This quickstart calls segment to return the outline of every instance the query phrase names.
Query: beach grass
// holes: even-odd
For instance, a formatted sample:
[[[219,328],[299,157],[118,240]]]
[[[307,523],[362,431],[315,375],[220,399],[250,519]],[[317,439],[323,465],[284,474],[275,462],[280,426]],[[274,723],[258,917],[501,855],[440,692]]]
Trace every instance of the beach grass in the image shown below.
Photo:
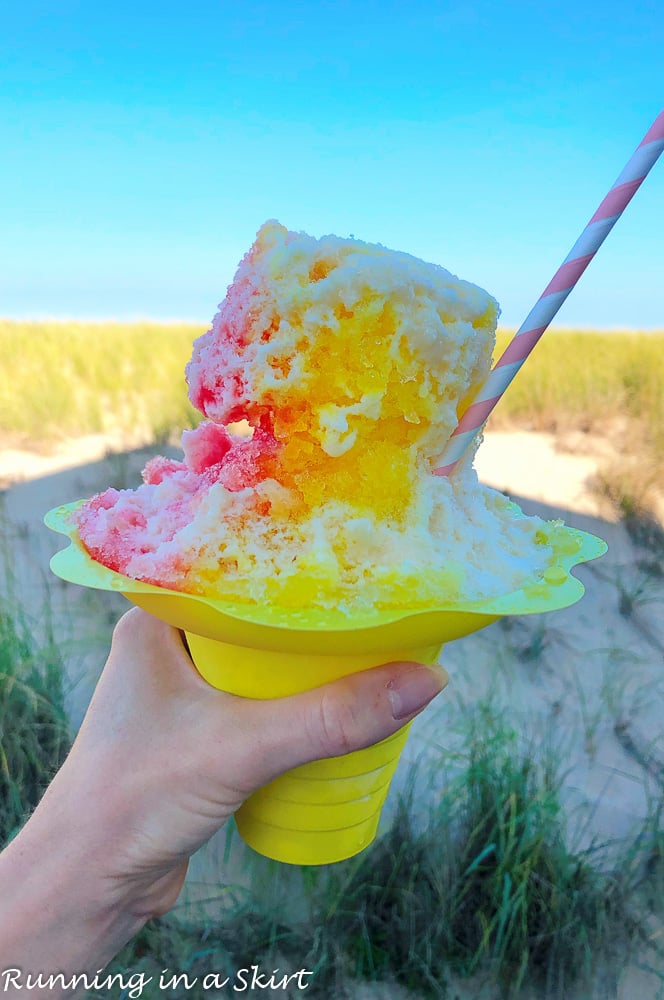
[[[63,658],[43,617],[38,628],[28,612],[16,601],[8,571],[0,595],[0,848],[13,837],[37,803],[65,757],[70,745],[69,725],[65,708]]]
[[[437,763],[442,790],[425,823],[412,823],[414,781],[403,795],[389,830],[364,854],[333,866],[301,870],[301,899],[284,907],[280,892],[257,893],[250,887],[219,886],[216,918],[190,904],[185,917],[175,914],[150,921],[101,975],[99,983],[163,982],[172,997],[208,998],[213,983],[245,989],[255,967],[264,981],[273,975],[275,985],[305,969],[306,992],[313,997],[355,998],[359,983],[397,983],[417,997],[499,996],[503,998],[611,997],[624,966],[654,946],[651,968],[656,970],[664,958],[651,922],[662,918],[663,799],[655,802],[640,831],[625,844],[574,849],[561,802],[560,761],[543,741],[525,743],[501,711],[487,699],[465,710],[458,723],[462,749],[446,753]],[[0,819],[5,839],[13,834],[36,802],[66,747],[60,709],[52,710],[60,695],[34,673],[34,654],[17,608],[2,616],[2,678],[0,682],[3,740],[13,791],[0,793]],[[27,773],[20,755],[40,760],[36,772]],[[262,868],[256,883],[265,888],[265,860],[246,861]],[[87,994],[92,998],[109,996],[107,985]],[[26,736],[26,704],[35,730]],[[4,710],[9,691],[14,697],[12,714]],[[44,724],[43,702],[51,706]]]
[[[206,328],[192,324],[0,320],[0,445],[45,451],[64,440],[91,434],[112,435],[115,449],[168,441],[177,444],[182,430],[196,425],[201,418],[188,401],[184,371],[194,341]],[[576,434],[570,450],[579,450],[600,438],[608,446],[593,488],[619,516],[644,515],[657,509],[664,479],[664,332],[575,330],[552,329],[543,336],[490,417],[487,431],[521,429],[552,432],[560,439]],[[499,357],[514,332],[499,329],[495,357]]]
[[[182,981],[178,995],[205,998],[204,975],[213,969],[230,976],[257,963],[262,970],[309,970],[307,993],[313,997],[356,997],[359,982],[395,982],[418,998],[485,997],[518,998],[611,997],[622,970],[653,938],[648,921],[661,912],[662,802],[654,805],[640,832],[624,844],[575,848],[561,800],[561,767],[555,752],[538,738],[526,743],[489,699],[466,709],[459,723],[462,749],[443,755],[437,763],[442,791],[425,822],[413,823],[412,783],[402,797],[392,825],[373,846],[354,859],[318,869],[303,869],[298,891],[303,897],[284,906],[283,881],[269,894],[220,889],[219,917],[195,920],[190,909],[185,920],[170,916],[147,926],[111,967],[115,972],[155,974],[161,968],[186,970],[191,986]],[[265,860],[256,859],[261,875],[249,884],[265,884]]]
[[[593,487],[620,517],[646,517],[661,504],[661,485],[664,480],[664,332],[550,330],[544,335],[496,407],[488,422],[487,431],[521,429],[550,432],[564,442],[566,435],[571,442],[570,450],[584,450],[584,436],[590,453],[598,439],[602,439],[605,454]],[[498,331],[496,358],[503,351],[512,335],[511,331]]]
[[[19,446],[45,451],[67,438],[99,433],[111,435],[124,447],[164,441],[178,442],[181,430],[195,425],[201,418],[188,401],[184,372],[194,341],[206,327],[179,323],[39,322],[0,320],[0,444],[5,447]],[[573,451],[600,438],[609,446],[593,487],[620,516],[655,511],[664,478],[664,331],[612,331],[551,329],[542,338],[488,420],[487,431],[521,429],[550,432],[562,438],[574,432]],[[495,357],[501,354],[514,331],[499,329]]]
[[[41,448],[67,438],[96,433],[119,433],[132,442],[167,438],[172,432],[194,425],[198,419],[187,399],[184,368],[189,358],[193,340],[204,331],[204,326],[148,323],[32,322],[0,320],[0,432],[6,441]]]
[[[206,329],[192,324],[29,321],[0,320],[0,432],[37,443],[70,435],[141,426],[155,429],[155,433],[176,432],[200,419],[187,401],[184,369],[194,340]],[[565,330],[553,329],[542,338],[491,416],[491,427],[517,426],[550,431],[573,429],[613,434],[618,424],[629,424],[633,439],[652,445],[659,454],[664,454],[664,332]],[[499,329],[496,356],[502,352],[513,332]]]
[[[617,421],[627,421],[642,428],[639,437],[647,438],[664,452],[664,331],[642,332],[636,331],[548,330],[538,343],[497,406],[492,417],[493,426],[526,425],[532,429],[553,432],[572,428],[588,432],[613,433]],[[514,331],[498,330],[496,357],[503,352]]]
[[[633,847],[626,847],[609,862],[601,848],[578,851],[571,842],[561,801],[560,763],[551,749],[522,743],[502,712],[485,700],[464,715],[464,751],[441,762],[449,777],[424,830],[414,829],[409,820],[411,809],[406,801],[390,833],[363,860],[334,903],[334,935],[343,942],[354,974],[374,979],[389,975],[405,986],[427,996],[445,996],[444,987],[454,977],[467,982],[476,977],[493,982],[502,997],[520,997],[527,988],[539,997],[572,996],[575,989],[588,988],[599,973],[621,968],[640,934],[634,904],[635,883],[623,876],[633,870]]]

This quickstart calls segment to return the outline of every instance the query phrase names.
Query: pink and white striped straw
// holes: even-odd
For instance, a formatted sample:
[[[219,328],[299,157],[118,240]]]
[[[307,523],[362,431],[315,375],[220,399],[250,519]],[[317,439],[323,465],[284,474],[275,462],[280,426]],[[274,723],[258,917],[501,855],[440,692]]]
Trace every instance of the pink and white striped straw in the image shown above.
[[[566,299],[664,149],[664,110],[658,116],[548,285],[479,390],[472,404],[468,407],[449,441],[441,460],[442,464],[433,473],[442,476],[449,475],[486,422],[491,412]]]

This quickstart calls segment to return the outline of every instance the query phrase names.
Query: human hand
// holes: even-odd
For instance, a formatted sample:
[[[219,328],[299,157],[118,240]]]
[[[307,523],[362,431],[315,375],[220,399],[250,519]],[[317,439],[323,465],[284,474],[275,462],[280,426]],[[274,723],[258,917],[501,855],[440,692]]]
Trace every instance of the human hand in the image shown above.
[[[420,711],[448,682],[444,669],[411,663],[394,663],[364,671],[301,694],[265,701],[242,698],[211,688],[196,671],[178,631],[135,608],[117,624],[109,656],[73,748],[28,823],[0,857],[0,884],[4,878],[4,894],[0,899],[0,954],[6,954],[17,968],[55,968],[79,971],[104,965],[149,918],[165,913],[174,903],[182,887],[189,857],[221,827],[252,792],[283,772],[312,760],[348,753],[387,738]]]
[[[103,786],[114,829],[110,876],[147,915],[162,913],[171,907],[181,889],[189,856],[205,843],[253,791],[287,770],[311,760],[349,752],[385,739],[412,718],[448,682],[443,668],[400,663],[381,666],[304,693],[274,701],[254,701],[214,690],[199,676],[184,647],[180,633],[136,608],[122,617],[115,630],[110,654],[68,762],[69,777],[98,797]]]

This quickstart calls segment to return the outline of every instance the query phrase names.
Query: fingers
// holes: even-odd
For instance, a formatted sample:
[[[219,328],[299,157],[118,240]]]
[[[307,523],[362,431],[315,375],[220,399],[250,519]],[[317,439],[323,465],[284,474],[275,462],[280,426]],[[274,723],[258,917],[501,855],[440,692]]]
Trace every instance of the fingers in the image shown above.
[[[271,701],[236,700],[236,710],[242,718],[241,731],[253,735],[253,747],[245,758],[249,783],[256,788],[288,769],[313,760],[345,754],[371,745],[393,734],[423,709],[448,683],[448,675],[442,667],[403,662],[373,668],[301,694]]]
[[[130,689],[149,686],[158,691],[162,698],[166,698],[191,684],[203,691],[208,687],[195,669],[185,643],[183,633],[135,606],[120,618],[114,629],[110,657],[104,673],[107,679],[110,674],[117,685],[125,685]]]
[[[179,754],[187,759],[198,754],[205,771],[216,769],[222,760],[227,771],[223,780],[247,794],[288,769],[313,760],[342,755],[376,743],[393,734],[425,707],[446,685],[449,680],[444,668],[403,661],[369,669],[306,692],[284,698],[261,701],[234,696],[210,688],[195,670],[178,631],[135,608],[121,619],[114,634],[113,647],[116,660],[125,661],[119,668],[143,675],[141,701],[146,708],[151,695],[161,705],[158,714],[164,721],[169,705],[175,714],[166,725],[172,737],[184,741]],[[190,745],[192,728],[185,725],[187,717],[196,719],[197,739]],[[126,676],[126,691],[136,690],[131,678]],[[183,725],[186,734],[175,735]]]

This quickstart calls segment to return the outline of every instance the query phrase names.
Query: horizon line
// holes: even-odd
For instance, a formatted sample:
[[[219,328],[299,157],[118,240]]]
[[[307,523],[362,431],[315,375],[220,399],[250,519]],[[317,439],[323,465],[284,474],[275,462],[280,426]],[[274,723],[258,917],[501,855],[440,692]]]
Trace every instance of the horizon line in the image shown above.
[[[19,323],[65,323],[99,325],[111,324],[126,325],[150,324],[167,326],[178,325],[211,327],[213,320],[205,320],[189,317],[161,318],[145,315],[136,315],[131,317],[67,315],[43,315],[0,315],[0,322]],[[657,326],[637,326],[629,327],[624,325],[606,326],[601,325],[593,326],[586,323],[552,324],[547,332],[592,332],[617,333],[664,333],[664,324]],[[510,324],[498,324],[497,333],[515,333],[518,326]]]

